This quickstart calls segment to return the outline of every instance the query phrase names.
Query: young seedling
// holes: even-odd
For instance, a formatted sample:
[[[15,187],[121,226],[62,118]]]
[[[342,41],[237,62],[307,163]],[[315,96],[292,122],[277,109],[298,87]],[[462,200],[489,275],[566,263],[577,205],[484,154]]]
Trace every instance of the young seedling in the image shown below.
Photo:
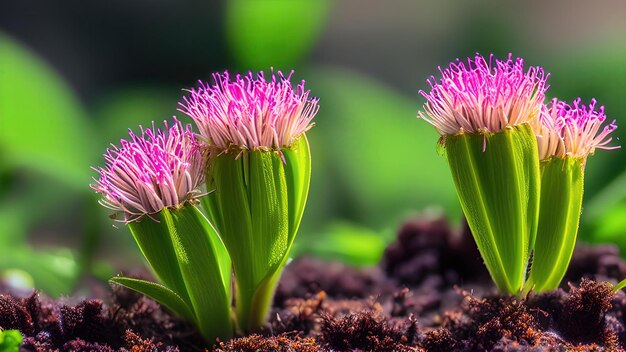
[[[216,338],[228,338],[233,334],[230,308],[231,296],[231,264],[227,251],[212,226],[196,205],[200,187],[204,181],[204,164],[200,148],[189,124],[184,129],[180,122],[176,121],[170,128],[166,121],[164,130],[150,129],[141,129],[141,135],[136,135],[130,130],[130,140],[122,140],[119,148],[114,146],[105,153],[106,167],[94,169],[101,175],[91,187],[104,196],[100,203],[123,217],[121,221],[126,223],[149,265],[160,283],[116,276],[110,281],[146,295],[160,303],[176,314],[193,322],[208,342],[214,342]]]
[[[266,321],[276,285],[286,261],[302,217],[308,193],[311,167],[309,148],[305,133],[312,125],[311,121],[318,110],[318,101],[309,97],[309,91],[305,90],[303,82],[293,89],[289,78],[278,72],[267,82],[262,72],[255,76],[251,73],[244,77],[238,75],[232,79],[228,73],[213,75],[214,84],[202,83],[198,89],[191,89],[180,105],[180,111],[190,116],[197,124],[208,160],[206,185],[210,194],[201,201],[218,230],[232,259],[235,276],[237,322],[242,333],[258,330]]]
[[[556,289],[564,276],[569,264],[576,242],[583,197],[584,179],[584,171],[587,157],[597,149],[613,149],[620,148],[608,146],[612,139],[609,134],[616,129],[615,121],[601,129],[606,118],[603,107],[595,111],[596,101],[592,100],[588,106],[581,104],[580,98],[573,101],[571,105],[554,99],[549,106],[544,106],[541,116],[534,125],[538,143],[541,174],[541,196],[537,240],[530,275],[526,287],[539,292]]]
[[[433,125],[441,135],[439,143],[447,158],[461,205],[479,250],[494,282],[502,292],[519,293],[525,281],[527,266],[536,235],[539,205],[540,179],[537,144],[536,139],[530,124],[540,113],[547,87],[545,82],[548,77],[540,67],[531,67],[525,71],[523,59],[509,56],[507,60],[500,60],[490,57],[488,62],[478,53],[474,59],[468,59],[466,63],[458,60],[442,70],[440,79],[429,78],[430,92],[419,91],[427,100],[419,117]]]

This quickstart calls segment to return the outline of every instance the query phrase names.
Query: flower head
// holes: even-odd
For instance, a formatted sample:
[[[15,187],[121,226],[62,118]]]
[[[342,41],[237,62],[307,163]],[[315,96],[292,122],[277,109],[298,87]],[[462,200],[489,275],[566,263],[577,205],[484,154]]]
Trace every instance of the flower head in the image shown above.
[[[303,133],[312,127],[312,119],[319,109],[317,98],[309,98],[309,91],[305,89],[303,80],[294,90],[290,82],[291,74],[285,77],[280,71],[272,74],[268,83],[262,71],[255,75],[251,72],[245,77],[237,75],[232,79],[228,72],[213,74],[213,84],[200,82],[200,87],[189,90],[190,95],[183,98],[179,110],[193,118],[208,146],[216,148],[221,151],[227,151],[233,148],[240,150],[278,150],[283,147],[288,147]]]
[[[156,213],[166,207],[174,207],[192,199],[199,193],[198,187],[204,182],[202,155],[194,134],[191,130],[191,125],[184,126],[177,120],[170,128],[166,120],[164,130],[155,129],[154,122],[151,129],[140,128],[142,134],[136,135],[129,129],[130,140],[121,140],[119,148],[113,145],[104,155],[106,163],[105,168],[94,168],[100,175],[90,187],[103,195],[102,205],[119,213],[123,213],[125,222],[133,221],[144,215]]]
[[[444,69],[439,68],[442,76],[438,81],[434,76],[427,80],[431,88],[430,92],[419,91],[428,100],[424,105],[423,112],[419,112],[419,116],[434,126],[442,135],[469,132],[497,132],[507,127],[530,122],[538,116],[548,87],[545,82],[549,76],[541,67],[531,67],[525,71],[523,58],[514,59],[510,53],[507,60],[494,59],[492,54],[487,61],[477,53],[474,59],[468,58],[466,63],[457,59]]]
[[[593,153],[596,149],[616,149],[620,146],[607,146],[612,140],[611,133],[617,128],[615,120],[601,129],[606,118],[603,105],[596,111],[596,100],[592,99],[589,105],[581,104],[581,98],[576,99],[570,105],[555,98],[549,105],[543,107],[541,117],[534,126],[538,142],[540,160],[544,160],[552,156],[562,157],[569,156],[579,158],[584,158]]]

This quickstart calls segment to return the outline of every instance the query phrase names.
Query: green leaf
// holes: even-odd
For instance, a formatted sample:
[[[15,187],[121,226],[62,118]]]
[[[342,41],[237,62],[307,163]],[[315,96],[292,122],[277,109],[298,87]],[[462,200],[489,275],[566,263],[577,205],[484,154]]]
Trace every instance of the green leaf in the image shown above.
[[[520,291],[524,282],[529,258],[536,235],[539,199],[540,176],[536,138],[528,124],[508,128],[495,134],[473,134],[449,135],[442,137],[445,150],[460,201],[473,235],[492,278],[500,290],[511,293],[516,293]]]
[[[92,174],[89,168],[92,159],[95,155],[93,132],[82,107],[68,85],[44,62],[18,42],[0,32],[0,119],[0,154],[9,159],[2,162],[15,167],[26,167],[53,177],[74,189],[83,189],[85,184],[89,182]]]
[[[292,147],[282,149],[285,161],[284,169],[288,192],[289,216],[289,249],[292,245],[299,228],[308,196],[311,176],[311,158],[309,144],[305,134],[303,134],[294,144]]]
[[[624,279],[614,286],[612,290],[614,292],[616,292],[620,290],[625,288],[626,286],[626,279]]]
[[[310,157],[307,139],[303,136],[291,147],[282,149],[284,161],[278,151],[245,151],[238,155],[223,153],[212,160],[209,168],[207,180],[207,189],[212,191],[201,201],[218,229],[233,261],[237,287],[237,303],[238,325],[245,331],[254,330],[262,325],[266,318],[277,281],[292,244],[302,216],[307,197],[310,175]]]
[[[179,267],[177,258],[170,234],[169,229],[166,225],[164,212],[160,212],[149,216],[145,216],[138,220],[127,224],[144,257],[148,263],[153,272],[160,282],[178,294],[184,301],[189,302],[189,294]]]
[[[554,157],[541,162],[541,197],[537,239],[530,276],[529,286],[539,292],[557,289],[566,272],[575,246],[577,235],[582,205],[584,177],[584,159],[567,157],[563,159]]]
[[[232,259],[237,281],[241,284],[253,287],[256,281],[254,275],[256,255],[257,251],[254,246],[253,237],[253,228],[248,191],[244,175],[244,163],[247,163],[248,156],[244,153],[238,160],[231,155],[223,154],[211,160],[210,170],[207,179],[207,189],[211,192],[200,200],[210,216],[212,222],[216,227]]]
[[[268,0],[264,1],[250,0],[231,0],[226,3],[226,14],[225,19],[228,41],[235,58],[241,66],[247,69],[265,69],[272,67],[283,69],[290,69],[302,59],[310,50],[323,29],[329,6],[329,0]]]
[[[221,241],[216,241],[210,238],[217,237],[216,231],[198,208],[193,205],[187,205],[178,209],[170,210],[166,208],[162,212],[166,225],[169,230],[179,267],[189,295],[190,304],[195,313],[199,330],[208,342],[214,342],[216,338],[229,338],[232,334],[232,328],[230,312],[231,297],[230,292],[230,260],[218,257],[226,253],[224,249],[218,247],[222,246]]]
[[[151,298],[166,307],[179,316],[189,320],[194,321],[195,317],[194,313],[185,302],[178,294],[166,287],[160,284],[133,278],[121,277],[115,277],[108,280],[112,283],[120,285],[145,295]]]
[[[272,152],[253,151],[248,153],[249,157],[249,183],[250,205],[253,228],[251,239],[257,253],[252,254],[257,258],[255,266],[260,269],[255,276],[265,278],[269,273],[273,273],[282,261],[288,249],[289,233],[289,226],[288,193],[283,162],[279,154]]]
[[[0,352],[18,352],[21,344],[23,340],[21,333],[17,330],[0,330]]]

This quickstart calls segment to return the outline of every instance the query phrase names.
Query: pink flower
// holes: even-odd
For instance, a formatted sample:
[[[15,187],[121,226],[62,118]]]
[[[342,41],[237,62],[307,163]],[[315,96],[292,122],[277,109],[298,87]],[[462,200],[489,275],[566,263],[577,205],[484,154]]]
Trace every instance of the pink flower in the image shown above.
[[[438,81],[434,76],[427,80],[431,87],[431,92],[419,91],[428,100],[424,105],[424,112],[419,112],[418,116],[430,123],[443,135],[470,132],[498,132],[509,126],[514,126],[529,122],[536,118],[540,112],[547,88],[546,81],[549,76],[541,67],[531,67],[525,72],[523,59],[519,58],[513,59],[511,55],[505,60],[494,59],[492,54],[488,62],[477,53],[474,59],[468,58],[467,63],[457,60],[444,69],[439,68],[442,76]]]
[[[191,130],[191,125],[184,126],[176,120],[171,128],[166,121],[164,130],[156,130],[153,123],[152,129],[144,129],[140,127],[141,135],[136,135],[129,130],[130,140],[120,140],[121,148],[114,146],[104,154],[106,164],[104,168],[94,168],[100,175],[90,187],[103,195],[102,205],[118,213],[123,213],[125,222],[133,221],[144,215],[156,213],[167,207],[176,207],[193,199],[200,193],[199,188],[204,180],[204,174],[202,156],[194,134]]]
[[[606,117],[603,106],[600,106],[599,111],[595,111],[596,100],[592,99],[589,105],[580,104],[582,99],[578,98],[570,105],[557,99],[553,99],[550,105],[543,107],[541,117],[535,127],[539,149],[540,161],[553,156],[562,157],[569,156],[579,158],[585,158],[594,152],[596,148],[609,150],[620,148],[619,146],[607,146],[612,140],[610,133],[617,128],[615,120],[601,129]]]
[[[270,82],[266,81],[263,71],[255,75],[251,71],[245,78],[237,74],[232,81],[229,72],[221,74],[214,73],[212,84],[200,82],[200,87],[189,90],[190,95],[183,98],[179,110],[192,118],[198,127],[200,134],[208,145],[222,151],[229,151],[232,147],[236,150],[279,150],[283,147],[288,147],[302,134],[312,127],[311,121],[319,108],[317,98],[309,98],[309,91],[305,89],[303,80],[294,90],[290,82],[291,74],[286,77],[280,72],[276,74],[272,73]]]

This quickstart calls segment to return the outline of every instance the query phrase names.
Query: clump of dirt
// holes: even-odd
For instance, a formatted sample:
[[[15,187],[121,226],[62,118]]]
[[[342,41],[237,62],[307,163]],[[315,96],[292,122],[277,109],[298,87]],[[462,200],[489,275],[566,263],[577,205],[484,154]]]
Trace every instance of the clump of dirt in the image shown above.
[[[623,351],[626,344],[626,293],[613,293],[605,280],[626,278],[626,264],[613,246],[579,246],[574,253],[572,263],[561,288],[522,299],[498,294],[491,282],[467,227],[453,231],[444,220],[413,219],[402,226],[396,242],[388,247],[379,266],[359,269],[309,258],[299,258],[287,266],[278,288],[269,322],[258,334],[237,337],[230,340],[206,344],[190,325],[178,319],[152,300],[115,285],[106,298],[82,300],[54,300],[35,293],[26,296],[9,293],[11,289],[0,287],[0,319],[0,329],[18,329],[25,336],[22,351],[306,351],[527,351],[550,350],[585,351]]]
[[[214,352],[239,351],[256,351],[260,352],[289,351],[314,352],[323,351],[314,338],[302,338],[294,334],[282,334],[274,336],[265,336],[256,334],[252,334],[247,336],[220,343],[218,347],[215,348]]]

